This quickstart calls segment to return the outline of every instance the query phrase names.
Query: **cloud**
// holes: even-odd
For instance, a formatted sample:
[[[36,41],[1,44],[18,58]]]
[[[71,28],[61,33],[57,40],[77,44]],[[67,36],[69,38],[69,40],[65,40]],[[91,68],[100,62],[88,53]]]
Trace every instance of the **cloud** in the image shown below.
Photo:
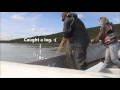
[[[36,15],[32,17],[28,17],[27,20],[28,21],[32,23],[36,23],[34,22],[42,15],[37,15],[39,14]]]
[[[31,31],[36,32],[38,30],[36,28],[32,28]]]
[[[0,35],[0,40],[11,40],[9,39],[14,38],[14,34],[13,33],[1,32],[0,31],[1,37]]]
[[[25,17],[18,15],[14,15],[10,17],[14,20],[22,21],[26,20]]]
[[[8,12],[1,12],[1,14],[6,14]]]
[[[117,17],[113,18],[113,23],[116,24],[120,24],[120,17]]]
[[[32,29],[28,29],[25,31],[32,32],[37,32],[39,30],[35,28],[30,28]]]
[[[5,27],[8,26],[4,24],[0,22],[0,27]]]
[[[33,27],[33,24],[35,28],[35,24],[37,21],[41,16],[41,14],[34,14],[26,12],[22,12],[24,13],[18,13],[11,16],[10,18],[17,21],[26,21],[28,23],[32,24]]]
[[[55,33],[55,30],[51,28],[33,28],[25,30],[28,32],[26,33],[31,33],[35,35],[47,35],[57,33],[57,30]]]
[[[28,29],[23,32],[19,33],[5,32],[0,32],[1,36],[0,34],[0,40],[10,40],[20,38],[27,38],[37,36],[39,36],[48,35],[53,34],[58,32],[51,28],[30,28],[32,29]]]
[[[28,38],[28,37],[41,36],[41,35],[50,35],[50,34],[53,34],[58,32],[55,32],[55,30],[51,28],[31,28],[31,29],[28,29],[24,31],[23,33],[2,32],[0,33],[2,35],[0,36],[0,40],[12,40],[12,39],[17,39],[17,38]],[[24,34],[23,34],[24,33]]]
[[[78,14],[78,18],[83,18],[85,16],[82,14]]]
[[[34,24],[31,26],[36,27],[36,25]]]
[[[0,35],[1,33],[0,40],[9,40],[19,38],[23,38],[30,37],[28,35],[24,34],[19,34],[7,32],[1,32]]]
[[[39,30],[38,28],[39,35],[48,35],[53,34],[58,32],[51,28],[40,28]]]
[[[28,14],[28,12],[22,12],[18,13],[18,15],[23,16]]]

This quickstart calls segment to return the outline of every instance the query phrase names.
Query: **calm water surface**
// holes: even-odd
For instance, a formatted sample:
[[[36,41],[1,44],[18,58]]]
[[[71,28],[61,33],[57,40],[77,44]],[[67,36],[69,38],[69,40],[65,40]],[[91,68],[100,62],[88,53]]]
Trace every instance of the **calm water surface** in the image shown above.
[[[48,59],[56,56],[56,51],[55,47],[48,47],[48,46],[46,47],[41,45],[41,49],[40,48],[40,44],[23,44],[7,43],[0,43],[0,60],[3,61],[7,61],[21,63],[28,63],[36,61],[43,60],[47,58]],[[41,50],[41,52],[39,51]],[[41,55],[39,54],[41,53]]]

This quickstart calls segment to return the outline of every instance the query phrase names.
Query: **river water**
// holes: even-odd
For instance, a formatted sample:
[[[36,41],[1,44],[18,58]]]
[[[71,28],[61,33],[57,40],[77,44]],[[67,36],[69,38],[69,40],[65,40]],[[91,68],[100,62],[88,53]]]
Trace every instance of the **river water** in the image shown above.
[[[56,48],[51,46],[46,46],[46,47],[42,45],[38,44],[28,44],[12,43],[0,43],[0,60],[3,61],[15,62],[20,63],[28,63],[38,61],[47,59],[57,56],[55,53],[56,53]],[[41,49],[40,47],[41,45]]]

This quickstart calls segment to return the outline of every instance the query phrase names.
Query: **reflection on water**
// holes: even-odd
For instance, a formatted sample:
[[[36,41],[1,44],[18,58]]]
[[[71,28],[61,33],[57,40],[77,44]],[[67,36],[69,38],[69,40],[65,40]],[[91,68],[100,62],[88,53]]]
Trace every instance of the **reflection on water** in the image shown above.
[[[41,60],[39,58],[32,53],[34,52],[38,55],[40,55],[40,44],[24,44],[8,43],[0,43],[0,60],[3,61],[7,61],[21,63],[27,63]],[[46,46],[42,45],[41,52],[41,56],[50,59],[48,58],[55,57],[56,48],[48,45]]]

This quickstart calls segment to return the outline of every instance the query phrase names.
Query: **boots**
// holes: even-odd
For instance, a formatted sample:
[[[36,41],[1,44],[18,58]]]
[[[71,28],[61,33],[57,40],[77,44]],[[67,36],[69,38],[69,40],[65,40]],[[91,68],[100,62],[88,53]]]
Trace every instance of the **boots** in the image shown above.
[[[108,64],[104,63],[102,67],[99,71],[100,72],[102,72],[107,68]]]

